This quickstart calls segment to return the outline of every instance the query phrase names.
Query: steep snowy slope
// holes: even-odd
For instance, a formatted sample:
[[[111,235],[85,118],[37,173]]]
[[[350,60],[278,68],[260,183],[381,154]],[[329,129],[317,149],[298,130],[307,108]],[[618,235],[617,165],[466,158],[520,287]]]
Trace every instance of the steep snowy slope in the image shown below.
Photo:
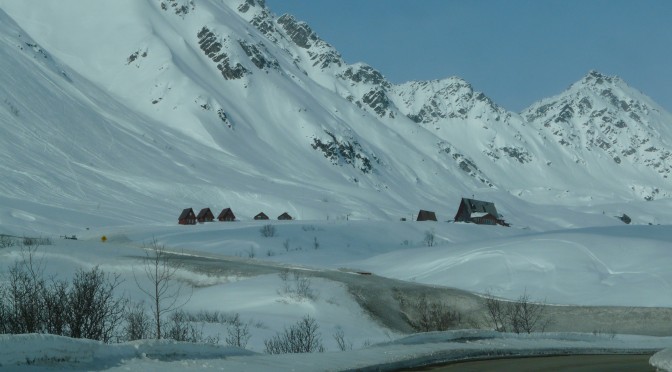
[[[514,223],[524,226],[567,226],[568,221],[533,221],[520,211],[540,203],[583,208],[600,204],[664,198],[672,193],[668,175],[669,134],[663,129],[671,116],[631,88],[590,95],[593,111],[614,107],[595,117],[590,127],[603,128],[608,117],[616,128],[625,121],[627,138],[619,135],[619,143],[606,150],[598,138],[609,138],[616,129],[594,136],[578,122],[558,124],[563,104],[545,104],[545,109],[532,108],[521,116],[503,109],[459,78],[394,85],[366,63],[346,64],[339,53],[306,24],[289,15],[275,16],[262,0],[120,0],[115,2],[0,0],[0,54],[1,143],[2,167],[8,176],[0,180],[4,209],[0,216],[4,226],[29,222],[36,227],[58,219],[59,207],[82,211],[82,221],[62,221],[67,225],[123,223],[142,220],[173,223],[182,207],[232,207],[240,218],[249,218],[262,210],[274,217],[285,211],[302,219],[345,218],[397,219],[423,208],[436,210],[443,220],[451,218],[461,195],[495,200],[505,215],[515,211]],[[650,137],[657,138],[630,155],[628,144]],[[40,205],[54,206],[48,214]]]
[[[360,218],[397,218],[423,207],[453,209],[454,199],[469,192],[475,183],[461,174],[456,166],[427,158],[426,150],[389,129],[385,125],[305,76],[284,53],[270,54],[268,41],[226,5],[208,1],[184,8],[171,6],[176,2],[122,1],[101,3],[79,2],[1,3],[13,16],[3,14],[2,63],[2,97],[8,97],[2,119],[4,167],[11,171],[2,188],[4,197],[85,210],[104,215],[116,221],[173,221],[183,206],[233,207],[241,218],[248,218],[263,210],[273,217],[286,210],[298,218],[334,218],[349,215]],[[42,60],[26,52],[36,44],[28,35],[36,35],[39,51],[53,53],[48,60],[61,65],[66,73],[44,67]],[[246,53],[246,45],[263,54],[266,64]],[[421,132],[413,141],[431,141],[431,135]],[[27,26],[30,33],[14,25],[12,17]],[[79,32],[80,28],[95,25],[94,32]],[[32,218],[35,212],[8,212]],[[36,153],[27,149],[44,148],[52,153]]]

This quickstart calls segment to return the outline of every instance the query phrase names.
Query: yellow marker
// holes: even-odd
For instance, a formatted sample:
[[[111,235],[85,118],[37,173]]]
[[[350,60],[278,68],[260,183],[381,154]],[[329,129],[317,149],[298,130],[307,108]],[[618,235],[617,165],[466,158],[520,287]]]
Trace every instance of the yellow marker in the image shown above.
[[[101,240],[103,243],[107,241],[107,237],[103,235],[101,238]]]

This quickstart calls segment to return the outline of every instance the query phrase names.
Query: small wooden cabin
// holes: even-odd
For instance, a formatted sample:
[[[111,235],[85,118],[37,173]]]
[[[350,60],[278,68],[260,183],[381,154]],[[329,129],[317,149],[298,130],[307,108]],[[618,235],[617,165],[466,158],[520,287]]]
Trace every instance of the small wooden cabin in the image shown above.
[[[494,204],[495,203],[466,198],[462,198],[460,205],[454,219],[457,222],[466,222],[478,224],[509,226],[498,212]]]
[[[420,210],[418,214],[416,222],[417,221],[437,221],[437,219],[435,213],[436,212],[424,210]]]
[[[254,216],[254,220],[269,220],[269,218],[265,213],[261,212],[260,213]]]
[[[236,218],[234,214],[231,209],[232,208],[226,208],[221,211],[221,212],[218,217],[218,221],[235,221]]]
[[[178,219],[178,223],[182,225],[191,225],[196,224],[196,216],[192,208],[187,208],[183,210]]]
[[[278,217],[277,219],[280,220],[293,220],[292,216],[291,216],[286,212],[285,212],[279,216]]]
[[[200,223],[208,222],[212,222],[214,219],[214,215],[211,211],[210,208],[203,208],[199,213],[197,216],[197,221]]]

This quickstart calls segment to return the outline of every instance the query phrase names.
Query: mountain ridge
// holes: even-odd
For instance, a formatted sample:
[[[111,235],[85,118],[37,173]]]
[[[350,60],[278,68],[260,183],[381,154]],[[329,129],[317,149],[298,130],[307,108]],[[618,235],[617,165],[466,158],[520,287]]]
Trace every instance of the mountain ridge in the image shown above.
[[[156,220],[168,220],[172,211],[187,205],[214,204],[246,209],[251,216],[264,206],[305,218],[333,218],[337,216],[380,219],[403,215],[418,208],[451,210],[460,196],[476,194],[497,201],[516,224],[529,223],[514,213],[521,198],[531,203],[564,205],[571,208],[583,204],[662,199],[672,195],[669,173],[670,114],[617,78],[592,72],[561,94],[534,104],[520,114],[509,112],[458,76],[425,82],[389,83],[381,72],[364,63],[346,64],[338,52],[306,24],[289,15],[276,16],[259,0],[202,1],[172,0],[122,1],[102,4],[78,3],[78,12],[89,15],[83,22],[69,6],[47,1],[29,12],[30,4],[0,0],[6,19],[18,20],[16,29],[3,29],[5,53],[15,53],[17,43],[37,54],[53,56],[50,70],[16,68],[15,64],[33,65],[35,58],[1,65],[26,82],[39,82],[39,90],[12,90],[16,82],[5,75],[0,97],[4,97],[3,131],[16,133],[3,146],[8,168],[23,170],[48,187],[32,189],[40,202],[62,198],[53,188],[91,188],[83,193],[69,193],[66,199],[90,209],[92,205],[140,205],[157,213]],[[57,153],[81,165],[71,169],[69,179],[58,175],[63,161],[43,158],[43,165],[11,159],[42,143],[19,128],[50,132],[49,121],[56,123]],[[57,102],[60,90],[43,84],[45,78],[76,92],[80,114],[59,112],[55,102],[44,111],[29,103],[38,100]],[[22,194],[13,189],[19,177],[13,172],[2,188],[12,199],[30,198],[31,186]],[[125,143],[134,145],[109,152],[111,162],[95,156],[104,167],[88,160],[96,150]],[[587,84],[602,87],[589,90],[590,111],[576,94]],[[67,141],[75,131],[83,144],[80,152]],[[82,22],[96,25],[95,32],[81,34]],[[16,33],[32,36],[31,46],[17,40]],[[94,124],[83,126],[70,124],[73,116]],[[124,190],[111,197],[105,188]],[[20,112],[15,116],[7,100]],[[121,207],[115,218],[124,220]],[[129,212],[139,219],[142,213]]]

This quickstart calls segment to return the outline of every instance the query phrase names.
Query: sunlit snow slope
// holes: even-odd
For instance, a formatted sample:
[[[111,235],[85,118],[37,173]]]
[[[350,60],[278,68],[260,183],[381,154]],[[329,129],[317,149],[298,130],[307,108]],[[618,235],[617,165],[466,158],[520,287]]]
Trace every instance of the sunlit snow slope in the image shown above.
[[[668,171],[670,114],[621,81],[591,72],[581,84],[601,80],[599,88],[583,90],[577,85],[552,100],[559,103],[540,103],[520,115],[506,111],[460,78],[392,85],[379,72],[362,62],[350,65],[306,24],[288,15],[277,17],[259,0],[215,0],[23,1],[0,0],[0,170],[0,226],[7,231],[26,228],[39,231],[140,222],[174,223],[183,207],[233,208],[239,218],[248,219],[262,210],[273,218],[285,211],[300,219],[342,218],[396,220],[422,209],[435,210],[441,220],[451,220],[462,195],[496,201],[500,212],[515,225],[543,229],[587,225],[614,224],[613,213],[623,213],[622,203],[635,203],[634,210],[645,211],[644,201],[664,199],[672,194]],[[576,218],[559,220],[547,212],[557,208],[571,208]],[[79,217],[61,218],[68,209]],[[640,222],[666,222],[652,218]],[[604,203],[620,204],[605,209]],[[577,114],[568,116],[568,106]]]

